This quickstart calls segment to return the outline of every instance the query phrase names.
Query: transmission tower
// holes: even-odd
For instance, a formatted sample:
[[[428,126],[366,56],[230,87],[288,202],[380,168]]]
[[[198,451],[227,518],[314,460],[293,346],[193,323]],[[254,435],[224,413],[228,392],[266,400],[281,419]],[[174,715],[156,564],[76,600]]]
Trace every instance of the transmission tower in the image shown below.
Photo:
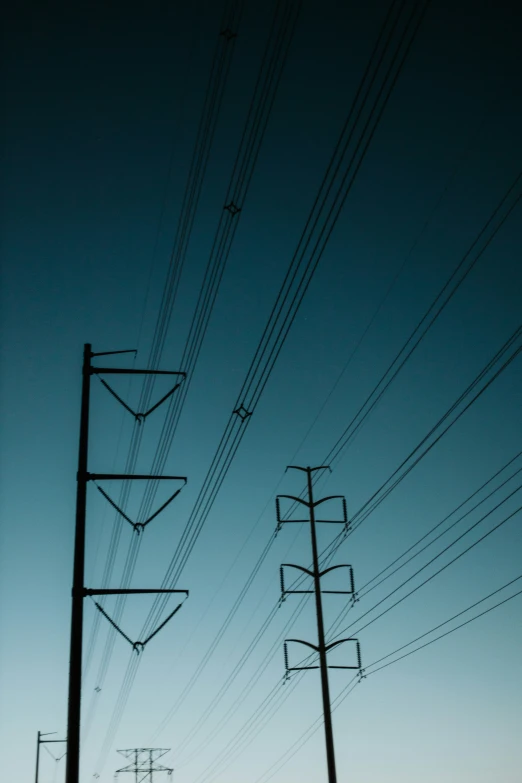
[[[345,497],[341,496],[330,496],[314,501],[312,476],[317,471],[330,470],[329,466],[311,467],[288,466],[287,470],[291,469],[303,471],[307,474],[307,499],[288,495],[280,495],[276,497],[277,530],[284,523],[299,523],[308,522],[310,526],[313,565],[311,570],[295,564],[286,563],[281,565],[280,574],[281,581],[282,601],[291,593],[313,593],[315,597],[318,641],[318,645],[299,639],[287,639],[284,643],[284,652],[286,676],[290,676],[290,671],[300,671],[320,668],[328,776],[329,783],[337,783],[332,719],[329,687],[328,668],[361,670],[361,660],[359,640],[352,638],[340,639],[326,645],[322,601],[322,594],[330,593],[351,595],[355,601],[353,569],[350,565],[337,565],[320,570],[316,528],[317,523],[343,524],[348,530],[348,520]],[[334,666],[328,664],[327,654],[332,648],[349,641],[356,645],[357,665]],[[289,666],[288,642],[295,642],[311,648],[319,656],[319,665],[303,665]],[[350,590],[321,590],[321,578],[328,573],[338,569],[348,569]],[[285,567],[299,570],[313,579],[313,590],[287,589],[285,585],[284,572]],[[315,510],[318,505],[333,500],[341,501],[342,511],[342,519],[316,519]],[[280,499],[286,499],[307,507],[309,514],[308,519],[282,518]]]
[[[170,776],[174,770],[156,763],[157,760],[169,752],[169,749],[153,748],[135,748],[133,749],[119,750],[118,752],[126,758],[132,758],[133,762],[126,766],[116,771],[115,775],[116,779],[120,772],[127,772],[134,773],[135,779],[135,783],[153,782],[153,775],[157,772],[165,772]]]
[[[186,477],[126,474],[96,474],[88,472],[88,444],[91,377],[96,374],[105,388],[134,418],[138,425],[143,425],[148,417],[178,389],[185,377],[183,372],[92,366],[92,359],[97,357],[137,352],[133,350],[92,353],[91,344],[85,344],[84,348],[77,488],[73,578],[70,653],[66,773],[66,783],[79,783],[81,694],[82,678],[83,605],[85,596],[154,593],[183,593],[188,597],[188,590],[168,589],[93,589],[84,587],[84,578],[87,487],[89,482],[93,482],[105,498],[131,526],[135,535],[140,535],[148,524],[176,498],[182,488],[177,488],[165,503],[146,520],[142,522],[132,521],[126,514],[97,483],[97,481],[128,480],[144,480],[186,482]],[[148,410],[143,412],[135,412],[101,376],[110,374],[156,376],[176,376],[177,380],[172,389]],[[134,651],[139,654],[150,640],[156,635],[181,607],[181,603],[145,640],[132,641],[99,604],[95,605],[117,631],[130,643]]]

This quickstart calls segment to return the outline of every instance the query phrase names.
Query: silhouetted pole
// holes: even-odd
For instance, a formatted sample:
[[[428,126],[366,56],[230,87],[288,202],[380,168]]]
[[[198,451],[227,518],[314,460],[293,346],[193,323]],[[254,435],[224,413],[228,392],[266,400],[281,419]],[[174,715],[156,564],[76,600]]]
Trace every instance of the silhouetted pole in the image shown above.
[[[39,731],[37,733],[37,743],[36,760],[35,783],[38,783],[39,775],[39,765],[40,745],[44,743],[65,743],[67,740],[46,740],[42,739],[42,737],[57,733],[55,732],[49,732],[43,733]]]
[[[93,357],[132,353],[136,350],[92,352],[90,342],[84,345],[83,363],[76,510],[72,600],[69,676],[68,719],[66,776],[66,783],[79,783],[82,664],[83,601],[86,596],[116,594],[158,593],[169,594],[181,592],[188,596],[188,591],[175,589],[86,589],[84,583],[86,510],[87,485],[90,480],[181,480],[186,483],[186,477],[125,474],[90,474],[87,469],[90,392],[90,379],[92,374],[101,375],[110,374],[180,376],[183,380],[186,373],[174,371],[128,369],[92,366],[91,361]],[[140,424],[174,393],[180,385],[181,381],[148,410],[142,413],[133,411],[125,401],[100,377],[103,385]],[[139,534],[179,493],[179,489],[144,523],[131,523],[135,532]],[[142,642],[131,643],[137,654],[174,615],[181,607],[181,603],[159,627]],[[127,521],[131,521],[104,491],[100,490],[110,503]],[[130,643],[130,640],[109,617],[110,622]],[[107,616],[102,607],[98,605],[99,609]]]
[[[84,345],[79,449],[77,483],[76,514],[73,575],[70,650],[68,715],[67,736],[66,783],[79,783],[80,726],[81,702],[83,604],[86,511],[88,438],[91,364],[91,344]]]
[[[40,738],[41,734],[38,730],[37,737],[37,741],[36,762],[35,783],[38,783],[39,769],[39,758]]]
[[[312,564],[311,569],[292,563],[281,564],[280,574],[281,582],[281,598],[283,602],[288,594],[297,593],[305,594],[313,592],[315,597],[318,636],[317,645],[302,639],[287,639],[284,644],[286,676],[292,671],[302,671],[320,668],[328,778],[329,783],[337,783],[328,673],[328,668],[361,670],[361,659],[359,641],[355,638],[342,638],[326,644],[325,637],[322,601],[322,593],[353,595],[351,600],[355,600],[355,591],[352,565],[347,564],[330,566],[320,570],[316,528],[318,523],[343,524],[346,532],[348,528],[348,520],[346,502],[343,496],[333,495],[314,501],[312,475],[317,471],[330,470],[329,466],[305,467],[291,465],[286,468],[302,471],[307,474],[307,499],[291,495],[278,495],[276,499],[278,530],[284,522],[294,522],[298,523],[309,522],[310,526],[312,551]],[[319,658],[319,665],[307,665],[289,666],[287,642],[303,644],[315,651]],[[328,665],[328,651],[346,642],[356,643],[357,665]],[[321,590],[321,578],[330,572],[346,568],[350,571],[350,590],[331,589]],[[285,587],[284,568],[294,568],[313,579],[313,590],[289,587]],[[316,517],[315,507],[333,500],[342,501],[342,519],[325,519]],[[307,508],[309,512],[308,519],[291,519],[291,513],[282,519],[280,505],[280,499],[290,500]]]
[[[319,562],[316,531],[315,512],[313,497],[312,468],[306,468],[308,487],[308,500],[310,512],[310,525],[313,562],[314,588],[316,607],[319,656],[322,690],[322,695],[327,762],[329,783],[337,783],[333,733],[329,687],[328,669],[325,640]]]

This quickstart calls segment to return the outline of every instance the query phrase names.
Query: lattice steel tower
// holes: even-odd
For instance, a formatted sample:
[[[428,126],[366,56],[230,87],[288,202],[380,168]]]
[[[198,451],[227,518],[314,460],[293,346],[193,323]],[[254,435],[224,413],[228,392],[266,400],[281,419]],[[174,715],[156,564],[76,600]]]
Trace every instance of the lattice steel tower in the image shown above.
[[[116,780],[119,773],[126,772],[134,773],[134,777],[135,783],[153,783],[153,779],[154,773],[165,772],[170,776],[174,769],[156,763],[158,759],[168,753],[170,749],[154,748],[133,748],[117,751],[126,758],[132,758],[133,760],[130,764],[116,771],[115,776]]]

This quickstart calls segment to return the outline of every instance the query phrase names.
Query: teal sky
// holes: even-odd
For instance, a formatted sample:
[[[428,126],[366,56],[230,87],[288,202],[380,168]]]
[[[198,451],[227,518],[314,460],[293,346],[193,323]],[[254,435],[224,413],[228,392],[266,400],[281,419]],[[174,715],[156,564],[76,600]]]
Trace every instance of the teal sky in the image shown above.
[[[307,526],[285,525],[274,539],[243,601],[192,687],[192,679],[251,575],[275,528],[275,494],[299,494],[304,477],[284,472],[286,464],[321,465],[522,170],[520,17],[506,0],[455,3],[431,1],[291,328],[176,586],[190,590],[190,598],[138,657],[86,600],[81,781],[108,783],[126,762],[119,748],[160,747],[173,749],[163,760],[180,783],[309,783],[327,780],[322,726],[301,746],[298,740],[322,714],[318,671],[284,682],[283,638],[317,639],[311,601],[289,629],[299,598],[290,595],[278,610],[280,562],[311,563]],[[82,352],[86,341],[97,351],[138,348],[138,356],[106,358],[117,367],[148,365],[223,10],[221,0],[192,0],[188,3],[13,5],[6,15],[2,65],[1,356],[0,541],[0,731],[4,780],[32,780],[37,730],[65,737],[72,567]],[[360,511],[520,326],[522,281],[520,179],[501,209],[514,208],[425,337],[317,488],[317,494],[345,495],[353,528],[331,562],[352,564],[360,598],[335,631],[358,632],[366,675],[333,713],[339,781],[399,783],[519,783],[522,625],[522,591],[521,472],[521,357],[516,357],[367,519]],[[132,587],[160,587],[195,504],[285,276],[389,6],[381,0],[363,3],[304,0],[200,353],[164,470],[189,479],[179,497],[146,528],[130,583]],[[158,367],[178,371],[275,11],[294,13],[297,3],[245,0],[176,298]],[[86,586],[120,586],[135,535],[91,484],[88,495]],[[93,377],[88,470],[124,472],[134,426],[132,418]],[[511,464],[436,531],[456,526],[366,596],[364,586],[512,460]],[[505,604],[373,676],[371,664],[498,590],[493,596],[412,646],[417,646],[507,599]],[[150,473],[168,408],[162,406],[146,421],[135,471]],[[139,639],[153,599],[142,595],[127,600],[120,626],[130,638]],[[42,749],[40,783],[62,783],[65,767]],[[137,407],[142,381],[119,377],[113,388]],[[330,629],[346,603],[343,596],[324,596],[326,624]],[[342,696],[353,672],[330,671],[332,699]],[[366,628],[366,623],[448,563],[440,574]],[[136,519],[144,487],[134,486],[125,511]],[[475,394],[522,344],[520,335],[478,387]],[[115,530],[121,533],[108,581],[107,560]],[[326,524],[319,531],[321,549],[339,532]],[[351,662],[353,651],[344,645],[331,663]],[[114,616],[117,600],[110,598],[104,608]],[[289,649],[292,663],[301,660],[298,647]],[[121,486],[102,485],[118,499]],[[154,399],[168,391],[160,380]],[[176,606],[172,598],[158,622]],[[121,688],[133,672],[130,693]],[[407,0],[402,15],[418,7]],[[168,497],[161,487],[155,505]]]

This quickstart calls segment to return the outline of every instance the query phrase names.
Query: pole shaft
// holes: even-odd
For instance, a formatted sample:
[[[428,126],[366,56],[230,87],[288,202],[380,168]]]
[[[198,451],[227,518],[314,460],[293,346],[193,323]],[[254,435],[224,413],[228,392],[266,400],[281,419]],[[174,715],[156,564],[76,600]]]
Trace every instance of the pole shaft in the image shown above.
[[[325,645],[324,623],[322,605],[321,588],[319,570],[319,561],[316,530],[315,512],[313,502],[312,470],[307,467],[308,491],[308,501],[310,505],[310,523],[313,560],[314,587],[316,606],[318,637],[318,642],[320,665],[325,736],[328,774],[329,783],[336,783],[336,771],[334,745],[329,686],[327,660]]]
[[[77,486],[72,602],[70,650],[67,744],[66,769],[66,783],[79,783],[80,737],[81,699],[83,606],[86,506],[89,409],[90,383],[91,345],[86,343],[84,347],[80,428]]]
[[[37,736],[37,740],[36,761],[35,783],[38,783],[39,771],[39,762],[40,740],[40,731],[38,731]]]

